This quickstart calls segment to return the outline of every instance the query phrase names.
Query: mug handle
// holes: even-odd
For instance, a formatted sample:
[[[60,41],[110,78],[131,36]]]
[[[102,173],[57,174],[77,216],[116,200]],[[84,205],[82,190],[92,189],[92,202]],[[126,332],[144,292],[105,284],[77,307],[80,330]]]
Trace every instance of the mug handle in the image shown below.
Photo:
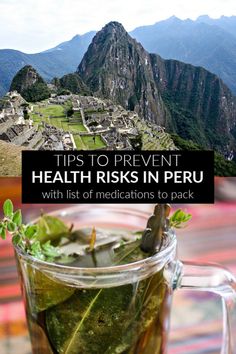
[[[223,330],[221,354],[231,354],[236,353],[236,346],[233,342],[236,332],[236,279],[228,270],[219,265],[210,263],[206,264],[202,263],[183,261],[177,261],[176,266],[176,275],[173,280],[173,288],[176,289],[178,288],[183,289],[212,292],[220,296],[222,300],[223,312]],[[233,327],[235,332],[233,336]]]

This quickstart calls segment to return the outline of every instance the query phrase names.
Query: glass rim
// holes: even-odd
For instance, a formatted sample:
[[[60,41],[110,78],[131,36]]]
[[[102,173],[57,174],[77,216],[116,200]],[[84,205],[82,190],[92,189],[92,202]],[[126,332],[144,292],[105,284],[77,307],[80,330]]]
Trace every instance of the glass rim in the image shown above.
[[[123,271],[130,271],[134,270],[143,269],[148,266],[153,265],[160,263],[163,263],[164,260],[168,261],[169,257],[175,252],[177,243],[175,232],[172,228],[167,232],[167,237],[164,245],[161,250],[154,254],[143,259],[138,261],[125,264],[108,266],[106,267],[82,267],[72,266],[44,261],[36,258],[32,256],[23,250],[17,245],[13,245],[14,248],[17,254],[21,256],[26,262],[30,262],[31,265],[40,269],[46,269],[49,271],[54,271],[65,273],[67,272],[71,274],[82,274],[97,275],[107,273],[119,273]],[[59,209],[55,211],[49,213],[48,215],[56,215],[61,216],[65,215],[65,211],[73,212],[73,210],[78,208],[78,206],[73,206],[63,209]],[[146,212],[135,209],[127,209],[124,207],[123,209],[133,214],[147,217],[151,215]],[[109,208],[109,212],[112,208],[111,204],[109,207],[102,205],[103,208]],[[112,210],[117,211],[121,209],[116,207]],[[83,207],[87,207],[87,204],[84,204]]]
[[[168,232],[168,238],[167,245],[164,247],[157,253],[142,260],[130,263],[119,265],[110,266],[104,267],[78,267],[49,262],[38,259],[25,252],[18,246],[13,245],[16,251],[17,255],[20,255],[26,262],[30,262],[34,266],[38,268],[38,269],[46,267],[48,270],[61,272],[59,271],[68,271],[68,273],[87,273],[97,275],[105,273],[118,273],[124,271],[130,271],[140,269],[146,266],[150,265],[157,264],[164,261],[165,259],[168,260],[168,256],[172,254],[176,248],[177,239],[174,232]]]

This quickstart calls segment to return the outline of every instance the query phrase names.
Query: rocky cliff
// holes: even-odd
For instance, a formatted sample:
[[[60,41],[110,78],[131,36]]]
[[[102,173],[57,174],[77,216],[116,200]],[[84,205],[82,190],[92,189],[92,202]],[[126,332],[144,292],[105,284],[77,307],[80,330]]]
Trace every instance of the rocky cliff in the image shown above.
[[[143,116],[148,120],[166,125],[168,120],[168,113],[166,109],[154,80],[150,58],[149,54],[143,49],[143,47],[130,37],[121,24],[116,22],[112,22],[107,25],[99,32],[95,36],[79,66],[78,71],[82,78],[94,93],[103,97],[108,97],[117,103],[121,104],[124,108],[135,111]]]
[[[136,111],[147,120],[163,125],[170,131],[176,132],[185,139],[191,139],[206,148],[214,148],[228,155],[231,149],[235,149],[235,139],[231,133],[235,129],[236,119],[236,100],[230,91],[217,76],[204,69],[173,60],[164,60],[160,56],[146,52],[140,44],[130,37],[121,24],[112,21],[99,32],[95,36],[78,68],[78,72],[85,82],[96,95],[109,98],[129,109]]]
[[[151,54],[150,56],[156,84],[161,92],[163,99],[171,114],[171,130],[177,133],[184,138],[192,140],[206,147],[213,147],[220,151],[225,152],[230,150],[230,145],[234,144],[234,139],[231,133],[236,123],[236,100],[226,85],[215,75],[200,67],[197,67],[174,60],[163,60],[160,56]]]

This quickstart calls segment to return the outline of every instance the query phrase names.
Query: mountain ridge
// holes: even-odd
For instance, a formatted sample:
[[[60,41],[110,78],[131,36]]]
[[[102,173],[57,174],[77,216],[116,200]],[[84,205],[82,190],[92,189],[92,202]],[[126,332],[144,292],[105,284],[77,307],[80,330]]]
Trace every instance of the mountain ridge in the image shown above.
[[[195,21],[189,19],[185,20],[181,20],[177,18],[172,18],[158,22],[153,25],[138,27],[129,33],[143,45],[145,49],[152,53],[158,54],[167,59],[176,59],[196,66],[200,66],[218,75],[233,92],[236,93],[236,17],[232,20],[235,21],[235,35],[224,26],[220,26],[218,20],[208,20],[203,18]]]

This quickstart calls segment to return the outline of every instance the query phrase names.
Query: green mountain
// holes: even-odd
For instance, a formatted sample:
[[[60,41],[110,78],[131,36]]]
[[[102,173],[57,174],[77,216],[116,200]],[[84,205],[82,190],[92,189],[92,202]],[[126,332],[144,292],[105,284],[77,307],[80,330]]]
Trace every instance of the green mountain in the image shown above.
[[[29,102],[35,102],[43,100],[49,97],[51,93],[46,83],[33,67],[29,65],[27,65],[18,72],[13,79],[10,87],[10,91],[16,91],[21,94],[24,99]]]
[[[63,77],[59,78],[54,78],[52,82],[56,87],[57,89],[57,93],[59,94],[64,92],[69,91],[74,94],[87,95],[92,95],[91,91],[87,86],[82,80],[78,73],[72,73],[70,74],[64,75]]]
[[[145,119],[166,127],[170,131],[175,132],[185,139],[190,139],[206,148],[213,148],[228,156],[233,149],[235,152],[235,139],[232,134],[236,121],[236,100],[229,90],[217,76],[200,67],[196,67],[174,60],[165,60],[154,54],[150,54],[126,32],[122,25],[116,22],[111,22],[99,32],[95,36],[78,68],[78,72],[84,81],[95,94],[99,96],[109,98],[127,109],[134,110]]]
[[[214,175],[217,176],[229,177],[230,176],[236,176],[236,162],[227,160],[220,154],[216,152],[215,151],[214,164]],[[175,146],[180,150],[185,150],[189,151],[194,150],[203,150],[202,146],[192,142],[191,140],[186,140],[182,139],[179,135],[173,134],[169,136],[174,142]]]

